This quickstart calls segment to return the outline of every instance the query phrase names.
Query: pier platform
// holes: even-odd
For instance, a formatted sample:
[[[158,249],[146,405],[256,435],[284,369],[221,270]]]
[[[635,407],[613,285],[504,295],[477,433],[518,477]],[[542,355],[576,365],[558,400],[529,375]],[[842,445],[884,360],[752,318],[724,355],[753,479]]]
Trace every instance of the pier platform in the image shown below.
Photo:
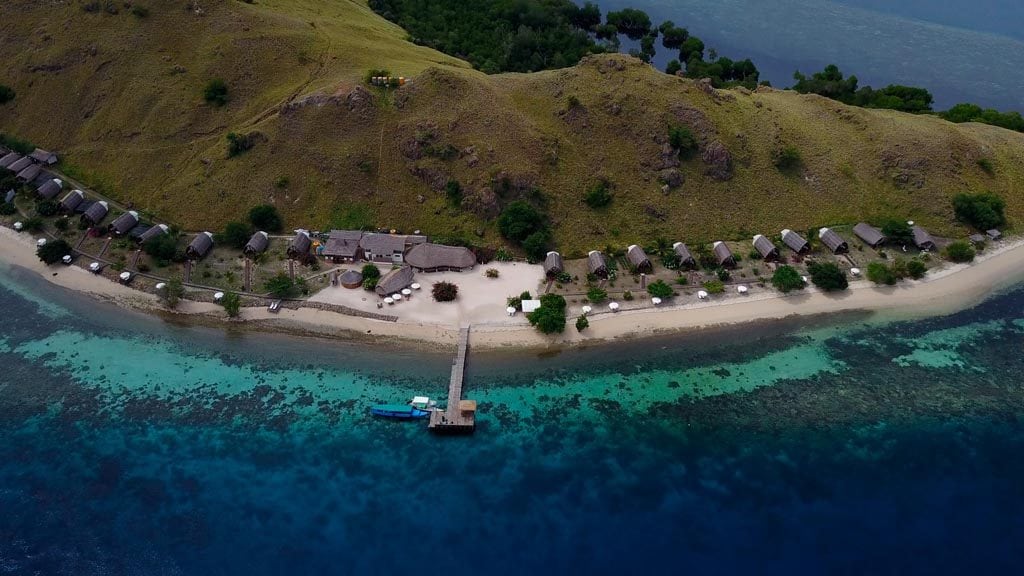
[[[462,399],[466,361],[469,343],[470,327],[460,328],[458,350],[453,362],[450,381],[447,406],[444,411],[435,411],[431,413],[428,427],[430,431],[441,434],[468,434],[475,431],[475,423],[476,401]]]

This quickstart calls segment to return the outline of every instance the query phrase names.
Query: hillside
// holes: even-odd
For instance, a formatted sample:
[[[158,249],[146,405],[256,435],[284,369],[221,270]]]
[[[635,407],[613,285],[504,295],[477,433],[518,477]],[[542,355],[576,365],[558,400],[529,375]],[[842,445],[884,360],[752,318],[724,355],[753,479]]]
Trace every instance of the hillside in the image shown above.
[[[362,0],[258,0],[254,5],[232,0],[144,0],[145,18],[116,3],[117,14],[85,11],[86,1],[7,0],[0,7],[0,82],[16,89],[16,100],[0,107],[0,130],[63,154],[66,170],[114,197],[189,229],[218,228],[258,202],[276,203],[290,227],[373,226],[460,236],[482,243],[500,244],[493,220],[504,204],[520,196],[546,206],[557,244],[569,253],[666,237],[695,241],[893,216],[912,217],[941,234],[957,234],[949,199],[956,192],[990,190],[1005,196],[1011,221],[1024,222],[1024,135],[979,124],[952,124],[933,117],[852,108],[823,98],[782,91],[716,91],[697,82],[663,74],[625,55],[590,57],[573,68],[530,74],[483,75],[455,58],[405,42],[403,31],[372,13]],[[690,126],[700,142],[700,153],[679,163],[666,142],[669,124]],[[413,80],[400,90],[385,92],[362,84],[370,68],[384,68]],[[614,201],[597,212],[583,204],[584,192],[602,178],[611,183]],[[219,77],[229,86],[229,104],[219,108],[202,101],[203,85]],[[227,133],[259,132],[254,149],[228,159]],[[773,155],[789,145],[801,151],[802,166],[785,174],[773,165]],[[449,179],[459,180],[465,194],[460,208],[451,207],[442,189]]]

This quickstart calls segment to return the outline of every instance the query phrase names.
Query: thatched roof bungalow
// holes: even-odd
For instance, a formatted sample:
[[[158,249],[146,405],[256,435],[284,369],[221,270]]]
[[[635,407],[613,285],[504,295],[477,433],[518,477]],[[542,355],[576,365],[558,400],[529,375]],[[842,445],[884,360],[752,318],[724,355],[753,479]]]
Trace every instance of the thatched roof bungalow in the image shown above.
[[[673,249],[679,260],[679,265],[684,268],[694,268],[697,264],[696,260],[686,245],[680,241],[673,244]]]
[[[321,253],[325,258],[328,258],[335,262],[354,262],[362,257],[362,252],[360,246],[360,242],[364,234],[362,231],[332,230],[326,243]]]
[[[787,229],[783,229],[781,232],[781,236],[784,244],[798,254],[804,254],[810,251],[810,245],[807,240],[794,231]]]
[[[10,169],[9,167],[16,162],[22,159],[22,155],[16,152],[9,152],[1,157],[0,158],[0,168]]]
[[[26,183],[30,183],[42,174],[42,166],[35,164],[31,164],[17,172],[17,178]]]
[[[339,281],[344,288],[353,289],[361,287],[364,279],[361,273],[356,270],[348,270],[339,276]]]
[[[62,181],[59,179],[51,179],[46,181],[38,187],[36,191],[39,197],[49,200],[55,198],[62,191]]]
[[[545,274],[549,277],[556,277],[564,272],[564,263],[560,254],[556,251],[549,251],[545,257],[544,268]]]
[[[209,231],[198,234],[186,248],[186,256],[191,259],[195,260],[200,259],[206,255],[213,247],[214,243],[213,239],[214,235]]]
[[[399,292],[412,284],[415,272],[412,267],[406,266],[401,267],[390,271],[383,275],[379,280],[376,287],[376,293],[382,297]]]
[[[628,247],[626,256],[632,267],[639,273],[649,273],[653,271],[653,265],[651,261],[647,256],[644,250],[635,244]]]
[[[868,245],[874,248],[876,248],[885,242],[886,238],[880,230],[864,222],[857,224],[853,229],[855,235]]]
[[[819,230],[819,240],[835,254],[845,253],[849,251],[848,243],[840,236],[830,228],[824,227]]]
[[[109,226],[110,231],[119,236],[127,234],[131,230],[139,223],[139,216],[137,212],[133,211],[128,211],[117,217]]]
[[[304,261],[309,258],[310,249],[312,245],[312,241],[307,230],[298,230],[295,236],[292,240],[287,249],[286,254],[289,259]]]
[[[58,159],[57,155],[48,151],[38,148],[37,148],[29,155],[33,160],[41,164],[50,165],[57,163]]]
[[[599,251],[593,250],[588,253],[588,267],[589,273],[594,275],[600,278],[607,279],[609,275],[607,265],[603,254]]]
[[[934,241],[928,232],[919,226],[912,226],[912,230],[914,242],[918,249],[923,250],[934,250],[936,246]]]
[[[735,266],[736,262],[734,257],[731,251],[725,243],[721,241],[716,241],[713,245],[713,252],[717,261],[719,266],[726,267]]]
[[[61,200],[60,205],[61,210],[67,213],[73,213],[76,209],[84,200],[84,193],[80,190],[75,189],[71,191]]]
[[[476,264],[476,258],[473,252],[464,247],[450,246],[428,243],[414,245],[405,255],[405,262],[417,271],[422,272],[451,271],[462,271],[473,268]]]
[[[13,172],[18,173],[27,168],[33,164],[30,157],[19,157],[8,165],[7,169]]]
[[[269,245],[269,235],[264,231],[256,231],[243,248],[243,254],[248,257],[252,258],[266,251]]]
[[[93,226],[98,225],[108,215],[108,205],[106,201],[100,201],[96,202],[93,202],[85,212],[81,215],[81,220]]]
[[[779,259],[780,256],[778,248],[768,239],[764,235],[758,234],[753,237],[752,243],[754,247],[764,260],[769,261]]]
[[[140,243],[144,243],[152,239],[165,234],[169,233],[169,227],[165,224],[159,224],[151,227],[141,234],[139,235],[138,240]]]

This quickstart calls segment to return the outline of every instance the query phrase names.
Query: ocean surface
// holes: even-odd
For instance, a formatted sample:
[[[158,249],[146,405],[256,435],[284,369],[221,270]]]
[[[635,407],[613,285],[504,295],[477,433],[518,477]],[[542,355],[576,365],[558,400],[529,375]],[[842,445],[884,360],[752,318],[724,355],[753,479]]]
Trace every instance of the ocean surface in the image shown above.
[[[547,354],[472,352],[466,389],[480,404],[480,426],[472,438],[430,436],[422,423],[397,423],[369,417],[369,403],[404,401],[416,393],[442,397],[450,363],[449,350],[407,352],[393,347],[189,327],[141,316],[77,297],[14,268],[0,270],[0,574],[604,574],[1012,574],[1024,569],[1024,289],[1011,290],[956,315],[895,323],[861,313],[810,321],[779,322]]]
[[[631,7],[645,10],[656,24],[668,19],[685,28],[723,55],[735,59],[750,57],[775,87],[791,87],[793,72],[798,69],[808,75],[834,62],[844,73],[856,75],[862,84],[878,88],[891,83],[927,87],[936,98],[936,109],[944,109],[962,101],[1005,110],[1024,110],[1024,1],[1012,0],[598,0],[603,11]],[[661,69],[677,55],[657,42],[656,64]]]

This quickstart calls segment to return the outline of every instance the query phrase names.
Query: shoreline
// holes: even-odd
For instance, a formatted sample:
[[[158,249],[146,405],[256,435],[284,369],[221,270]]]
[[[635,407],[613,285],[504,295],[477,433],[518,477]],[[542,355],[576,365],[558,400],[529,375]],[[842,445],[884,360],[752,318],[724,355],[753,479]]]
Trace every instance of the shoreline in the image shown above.
[[[878,286],[864,279],[851,281],[848,291],[827,294],[813,287],[785,295],[774,291],[746,296],[727,294],[709,301],[588,315],[590,327],[583,335],[574,329],[571,316],[563,335],[542,336],[519,315],[509,322],[473,324],[473,348],[490,349],[548,349],[665,335],[708,328],[851,311],[892,312],[900,319],[955,312],[975,304],[991,294],[1024,279],[1024,239],[1016,239],[986,250],[971,264],[948,264],[920,280],[906,280],[895,286]],[[320,337],[379,341],[383,338],[397,344],[437,349],[455,346],[459,327],[413,321],[388,322],[310,308],[283,309],[276,315],[261,307],[243,308],[239,319],[229,321],[219,304],[182,300],[177,309],[168,311],[155,295],[112,282],[76,266],[46,266],[36,258],[33,236],[0,226],[0,262],[32,271],[52,284],[140,312],[158,315],[170,320],[212,327],[227,327]]]

